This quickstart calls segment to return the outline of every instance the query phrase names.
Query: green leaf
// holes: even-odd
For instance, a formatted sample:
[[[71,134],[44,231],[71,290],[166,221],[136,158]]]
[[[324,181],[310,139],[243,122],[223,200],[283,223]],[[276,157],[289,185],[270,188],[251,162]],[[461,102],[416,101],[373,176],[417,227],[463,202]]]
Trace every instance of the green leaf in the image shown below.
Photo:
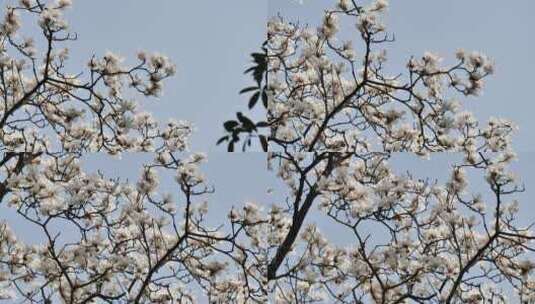
[[[233,120],[229,120],[224,123],[224,127],[226,131],[231,132],[239,123],[237,121]]]
[[[263,135],[259,135],[260,142],[262,146],[264,152],[268,152],[268,142],[265,136]]]
[[[225,140],[226,142],[229,138],[228,136],[224,136],[222,137],[217,141],[216,145],[218,145],[224,142]]]
[[[251,55],[253,58],[254,62],[258,64],[259,65],[263,65],[265,63],[266,59],[266,54],[264,53],[252,53]]]
[[[243,124],[244,128],[248,129],[249,130],[256,130],[256,126],[255,125],[250,119],[245,116],[240,112],[238,112],[237,115],[238,120]]]
[[[257,67],[254,71],[253,73],[253,77],[254,79],[257,83],[260,86],[262,82],[265,70],[261,67]]]
[[[268,106],[268,98],[267,94],[265,90],[263,90],[262,93],[262,102],[265,108],[269,107]]]
[[[243,89],[238,93],[241,94],[246,93],[252,91],[259,90],[260,88],[256,86],[250,86],[252,87],[248,87]]]
[[[252,95],[249,101],[248,105],[249,109],[252,109],[256,104],[257,103],[260,96],[260,92],[256,92],[256,93]]]
[[[257,123],[256,126],[259,127],[268,127],[270,126],[267,122],[263,121],[261,121]]]

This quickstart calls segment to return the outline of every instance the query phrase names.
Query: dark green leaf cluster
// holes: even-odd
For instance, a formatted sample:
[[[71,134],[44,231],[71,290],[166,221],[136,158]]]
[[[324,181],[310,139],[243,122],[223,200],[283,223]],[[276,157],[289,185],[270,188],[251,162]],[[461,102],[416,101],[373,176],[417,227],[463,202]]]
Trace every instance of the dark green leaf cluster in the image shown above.
[[[224,129],[227,134],[222,137],[217,141],[217,145],[228,142],[227,149],[228,152],[234,152],[236,144],[240,142],[244,136],[242,147],[242,151],[248,150],[246,149],[251,146],[253,138],[257,138],[264,152],[268,152],[268,140],[267,136],[259,133],[259,129],[269,127],[268,123],[264,121],[255,122],[241,112],[236,112],[236,120],[228,120],[223,125]],[[246,74],[251,74],[256,84],[252,86],[247,87],[240,91],[241,94],[251,93],[248,103],[248,109],[252,110],[261,99],[262,105],[266,110],[268,105],[267,84],[267,55],[266,42],[264,42],[260,52],[256,52],[251,54],[253,65],[243,72]]]

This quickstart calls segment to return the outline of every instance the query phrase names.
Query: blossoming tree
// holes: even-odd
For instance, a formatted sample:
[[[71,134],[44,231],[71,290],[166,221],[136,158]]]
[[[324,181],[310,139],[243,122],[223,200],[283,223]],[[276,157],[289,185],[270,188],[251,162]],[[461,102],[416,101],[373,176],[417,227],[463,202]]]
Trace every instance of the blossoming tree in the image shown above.
[[[178,153],[186,148],[191,129],[187,122],[173,121],[161,125],[149,114],[138,110],[137,103],[131,96],[157,96],[164,80],[175,73],[175,68],[164,55],[139,53],[135,65],[126,67],[118,55],[111,53],[90,58],[85,69],[73,74],[67,72],[68,45],[78,37],[68,31],[62,12],[72,3],[66,0],[52,1],[22,0],[12,6],[6,7],[4,20],[0,24],[0,177],[0,207],[13,209],[41,239],[40,244],[26,244],[15,235],[3,217],[0,226],[0,300],[30,303],[146,303],[193,302],[194,295],[188,287],[192,283],[210,298],[218,297],[219,293],[232,294],[233,283],[219,278],[229,248],[213,248],[216,242],[233,242],[232,237],[218,236],[215,230],[203,226],[206,206],[196,201],[210,190],[196,166],[205,158],[200,154],[179,158]],[[131,183],[85,172],[82,163],[84,155],[96,152],[115,155],[127,152],[145,152],[154,154],[154,161],[146,164],[137,183]],[[183,204],[172,201],[170,196],[158,192],[158,170],[175,171],[177,187],[182,194]],[[36,21],[41,37],[24,37],[21,20]],[[218,251],[222,257],[213,257]]]
[[[380,18],[388,3],[380,0],[364,5],[352,0],[340,0],[335,8],[327,11],[319,29],[302,28],[279,17],[268,22],[266,84],[261,76],[253,100],[264,102],[269,115],[258,127],[269,128],[270,136],[261,137],[263,147],[269,146],[268,161],[271,169],[288,185],[286,203],[269,206],[247,203],[229,209],[227,222],[212,228],[206,219],[210,209],[205,196],[213,191],[198,167],[206,158],[201,154],[184,155],[192,126],[182,121],[159,122],[139,108],[132,96],[150,98],[159,94],[164,81],[176,71],[164,55],[139,53],[137,64],[127,67],[119,56],[112,53],[90,58],[85,69],[73,74],[67,72],[68,45],[76,40],[61,15],[71,1],[22,0],[6,9],[0,27],[0,208],[10,208],[40,235],[40,244],[25,244],[4,221],[0,222],[0,300],[34,303],[266,303],[370,303],[454,303],[507,302],[506,293],[513,293],[523,302],[535,301],[534,263],[529,260],[534,237],[528,227],[516,223],[517,205],[512,196],[521,190],[507,166],[515,157],[510,140],[515,125],[503,119],[492,119],[483,126],[455,100],[480,92],[484,78],[493,72],[491,61],[483,54],[458,51],[455,62],[446,67],[435,53],[411,58],[404,73],[387,75],[385,44],[391,41]],[[419,180],[410,175],[397,175],[387,161],[398,151],[432,158],[434,152],[459,152],[464,159],[453,165],[450,180],[444,184]],[[87,172],[83,167],[84,156],[97,152],[115,155],[131,152],[145,152],[155,156],[144,165],[139,181],[133,183]],[[328,234],[322,235],[309,216],[318,207],[327,221],[352,235],[353,240],[341,247]],[[338,41],[339,19],[353,22],[362,43]],[[180,201],[159,190],[159,174],[173,173]],[[485,179],[492,201],[470,188],[467,170]],[[25,38],[20,20],[37,21],[41,37]],[[227,139],[234,143],[234,135],[254,128],[235,130],[239,123],[250,123],[239,118]]]
[[[268,123],[271,130],[269,159],[271,167],[290,189],[285,205],[272,210],[278,217],[275,240],[270,244],[271,255],[266,271],[276,301],[307,303],[317,301],[349,303],[506,303],[512,289],[522,303],[534,302],[535,298],[533,235],[528,226],[517,225],[518,203],[511,196],[521,190],[507,166],[515,157],[509,137],[516,127],[509,121],[493,118],[485,125],[480,124],[471,113],[462,110],[460,101],[467,96],[477,96],[483,87],[483,79],[494,72],[491,60],[478,52],[457,51],[454,61],[447,66],[437,54],[431,53],[411,57],[404,72],[386,73],[387,59],[386,46],[394,41],[382,21],[388,2],[380,0],[365,4],[350,0],[339,0],[335,8],[326,11],[318,29],[302,27],[279,16],[268,23]],[[456,152],[464,156],[463,160],[453,164],[450,181],[442,184],[395,173],[387,161],[397,152],[413,153],[428,159],[435,152]],[[331,236],[322,235],[313,223],[306,224],[311,208],[318,206],[337,227],[334,236],[344,230],[353,235],[354,242],[342,247],[335,245]],[[485,202],[481,193],[469,187],[466,171],[486,179],[491,199]],[[340,26],[352,23],[354,35],[361,41],[341,41],[338,37]]]

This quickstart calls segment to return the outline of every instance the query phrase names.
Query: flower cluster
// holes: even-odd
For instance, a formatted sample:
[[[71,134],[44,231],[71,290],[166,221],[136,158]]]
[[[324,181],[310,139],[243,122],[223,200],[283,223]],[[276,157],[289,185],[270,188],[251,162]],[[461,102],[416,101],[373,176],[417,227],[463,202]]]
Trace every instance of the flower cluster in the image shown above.
[[[279,17],[268,21],[268,68],[270,97],[268,108],[268,115],[272,132],[272,148],[281,150],[291,148],[296,151],[353,151],[363,146],[371,151],[412,152],[425,155],[431,152],[458,150],[460,145],[453,139],[463,133],[465,125],[451,123],[462,119],[463,111],[450,96],[454,93],[465,95],[476,95],[482,90],[484,78],[493,73],[493,63],[488,57],[478,52],[457,51],[455,64],[444,65],[441,56],[427,51],[421,58],[412,57],[407,64],[406,78],[385,74],[386,50],[380,46],[391,41],[381,21],[381,16],[388,6],[387,1],[375,1],[365,6],[358,6],[348,1],[338,1],[338,8],[326,12],[321,26],[316,30],[300,27]],[[363,41],[364,50],[356,52],[353,40],[340,42],[335,38],[342,19],[353,19],[358,23],[357,29]]]
[[[462,97],[480,94],[486,77],[494,72],[492,60],[480,52],[457,51],[452,61],[433,52],[411,57],[404,73],[388,74],[385,44],[394,41],[386,31],[382,16],[389,4],[379,0],[364,5],[357,1],[338,0],[335,8],[326,11],[317,30],[302,26],[279,17],[269,20],[267,45],[269,88],[268,120],[271,128],[269,166],[289,188],[285,203],[274,208],[280,220],[281,235],[276,238],[279,243],[271,251],[267,272],[273,303],[335,302],[340,303],[404,303],[409,300],[428,303],[477,303],[488,301],[506,302],[505,290],[513,290],[521,301],[533,298],[533,265],[526,262],[533,251],[533,235],[528,226],[520,226],[516,220],[519,207],[517,200],[507,198],[523,190],[508,165],[517,158],[512,149],[511,136],[517,127],[509,120],[492,118],[484,125],[462,107]],[[456,152],[463,157],[452,165],[450,178],[442,184],[432,178],[420,179],[409,174],[396,174],[389,161],[394,152],[408,152],[431,159],[434,152]],[[360,43],[338,39],[341,26],[348,20],[354,22]],[[326,216],[336,231],[320,234],[318,227],[307,225],[307,219]],[[470,185],[476,177],[487,181],[488,191],[474,191]],[[355,241],[337,245],[337,238],[346,231]],[[314,213],[317,206],[324,215]]]
[[[517,126],[504,119],[492,118],[484,125],[462,107],[462,98],[481,92],[484,78],[493,73],[492,61],[482,53],[458,51],[452,64],[431,51],[407,61],[405,74],[387,75],[387,51],[381,46],[391,41],[382,17],[389,3],[377,0],[361,6],[360,1],[338,0],[334,8],[326,11],[318,29],[303,28],[280,17],[268,22],[267,65],[269,79],[267,96],[268,116],[264,124],[271,128],[268,166],[288,189],[285,198],[268,206],[252,200],[215,214],[208,196],[214,191],[201,170],[207,156],[201,153],[185,154],[192,128],[188,122],[172,120],[163,125],[149,113],[142,111],[133,96],[159,96],[164,80],[175,73],[175,67],[165,55],[139,52],[135,66],[127,67],[122,57],[111,52],[90,59],[85,73],[71,75],[64,70],[70,53],[63,45],[74,38],[62,16],[70,1],[21,0],[18,6],[7,7],[0,32],[0,205],[16,213],[40,239],[32,245],[20,240],[6,222],[0,221],[0,300],[47,303],[127,302],[132,303],[324,303],[459,303],[506,302],[506,294],[513,292],[521,303],[535,300],[535,265],[530,258],[535,237],[530,227],[518,224],[519,203],[513,195],[523,190],[509,164],[516,159],[510,138]],[[115,155],[133,151],[150,153],[155,157],[143,164],[138,181],[132,182],[84,169],[84,156],[94,151]],[[429,157],[444,151],[460,154],[450,167],[449,177],[443,182],[395,172],[392,155],[401,151]],[[22,37],[21,18],[35,19],[47,43],[41,51],[31,39]],[[348,19],[362,43],[336,39]],[[173,176],[176,193],[165,192],[159,184],[165,173]],[[487,182],[477,192],[471,184],[477,177]],[[319,228],[316,217],[333,230]],[[339,243],[341,236],[352,241]],[[208,218],[217,218],[216,226]]]
[[[45,3],[41,1],[21,0],[19,6],[7,7],[4,20],[0,25],[0,63],[2,82],[0,89],[3,93],[0,108],[1,141],[7,150],[37,153],[44,151],[58,153],[105,152],[116,154],[126,151],[174,151],[183,150],[192,128],[185,122],[170,122],[165,130],[153,119],[138,109],[136,100],[131,99],[129,89],[147,96],[158,96],[162,89],[164,80],[175,74],[175,67],[166,56],[157,53],[149,54],[142,52],[138,54],[138,63],[130,67],[125,65],[119,55],[109,52],[100,58],[94,57],[89,60],[88,70],[73,75],[65,71],[66,62],[70,56],[66,43],[76,39],[76,35],[68,32],[67,23],[63,17],[63,11],[71,5],[70,1],[64,0]],[[38,50],[33,38],[23,38],[20,19],[22,14],[29,19],[36,19],[42,29],[45,46]]]

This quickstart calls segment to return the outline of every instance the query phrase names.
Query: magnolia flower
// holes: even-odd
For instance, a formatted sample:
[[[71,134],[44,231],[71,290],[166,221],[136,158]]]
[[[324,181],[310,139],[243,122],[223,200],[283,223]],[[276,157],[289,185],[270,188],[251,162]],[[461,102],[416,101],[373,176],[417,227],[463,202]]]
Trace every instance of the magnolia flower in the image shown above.
[[[141,177],[137,185],[138,187],[138,191],[142,193],[148,193],[146,194],[153,192],[157,187],[159,182],[158,180],[158,176],[154,168],[150,167],[147,167],[143,169]]]
[[[339,27],[338,22],[338,18],[336,14],[326,14],[323,21],[323,26],[321,30],[324,35],[328,38],[330,38],[334,36],[337,32]]]
[[[57,4],[59,8],[64,8],[72,6],[72,0],[58,0],[57,3],[59,4]]]

